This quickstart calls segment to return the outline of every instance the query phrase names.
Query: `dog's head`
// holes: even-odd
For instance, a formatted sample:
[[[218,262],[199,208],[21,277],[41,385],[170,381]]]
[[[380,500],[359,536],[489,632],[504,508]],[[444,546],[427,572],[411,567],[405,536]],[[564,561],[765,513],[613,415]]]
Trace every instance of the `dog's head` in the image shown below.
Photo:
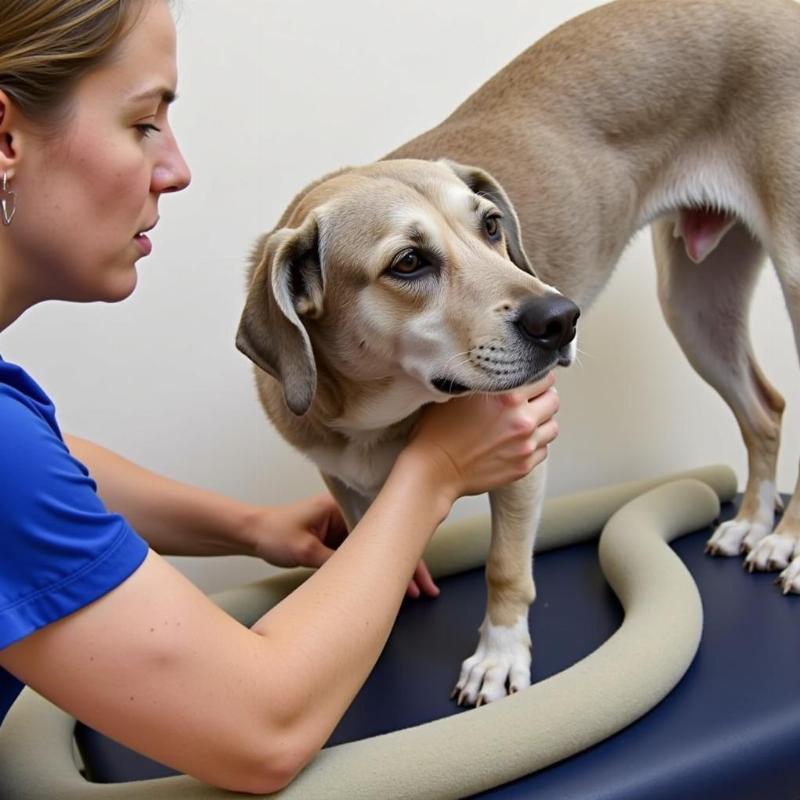
[[[523,248],[516,212],[500,185],[483,170],[444,161],[387,160],[339,173],[314,185],[297,199],[284,216],[283,225],[261,239],[254,258],[248,295],[237,336],[237,348],[282,384],[287,405],[298,416],[309,410],[317,390],[318,370],[323,369],[359,385],[373,384],[393,391],[398,421],[425,403],[465,392],[501,392],[532,382],[558,364],[569,365],[574,355],[578,307],[536,277]]]

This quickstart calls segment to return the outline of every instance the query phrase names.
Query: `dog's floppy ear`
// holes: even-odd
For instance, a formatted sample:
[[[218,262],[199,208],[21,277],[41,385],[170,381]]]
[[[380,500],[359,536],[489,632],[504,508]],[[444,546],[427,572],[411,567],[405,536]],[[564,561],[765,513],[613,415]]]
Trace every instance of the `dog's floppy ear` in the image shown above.
[[[496,179],[484,170],[478,167],[463,165],[447,159],[441,161],[452,169],[459,178],[475,193],[491,200],[497,207],[503,216],[500,222],[504,230],[507,249],[509,257],[513,263],[521,269],[531,274],[535,274],[523,247],[519,220],[515,210],[505,191]]]
[[[321,316],[324,284],[319,248],[319,224],[316,215],[310,214],[300,227],[278,229],[261,240],[261,252],[255,254],[255,259],[260,258],[252,272],[249,290],[236,337],[236,347],[259,367],[282,383],[286,403],[292,412],[300,416],[310,408],[316,391],[317,373],[312,345],[303,320]]]

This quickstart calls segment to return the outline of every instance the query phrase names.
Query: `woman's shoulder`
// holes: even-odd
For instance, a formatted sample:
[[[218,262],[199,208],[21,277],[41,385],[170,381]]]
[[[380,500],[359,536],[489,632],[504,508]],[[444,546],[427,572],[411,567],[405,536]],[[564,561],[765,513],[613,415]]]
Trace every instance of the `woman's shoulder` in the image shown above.
[[[35,382],[20,368],[0,361],[0,529],[4,552],[0,562],[0,649],[39,628],[70,613],[115,587],[142,562],[148,546],[128,525],[122,517],[107,511],[86,468],[72,457],[56,425],[52,404]]]
[[[54,474],[63,473],[63,465],[69,455],[57,423],[53,403],[37,383],[20,367],[0,359],[0,440],[4,444],[0,449],[0,500],[15,496],[17,504],[36,487],[46,483],[52,483]]]
[[[35,429],[40,429],[43,423],[52,435],[61,440],[61,434],[56,421],[54,404],[42,388],[22,367],[4,360],[0,356],[0,431],[4,440],[9,444],[10,438],[30,433]]]
[[[5,398],[6,402],[11,401],[21,402],[36,411],[54,417],[54,406],[52,401],[41,387],[28,373],[25,369],[18,365],[7,361],[0,357],[0,403]]]

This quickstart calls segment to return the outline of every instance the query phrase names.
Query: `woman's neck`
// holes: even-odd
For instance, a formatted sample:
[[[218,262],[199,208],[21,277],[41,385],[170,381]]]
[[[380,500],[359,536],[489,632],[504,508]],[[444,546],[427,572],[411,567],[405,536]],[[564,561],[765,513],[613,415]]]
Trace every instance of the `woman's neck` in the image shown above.
[[[14,279],[14,271],[10,267],[10,261],[5,260],[1,251],[0,254],[0,332],[7,328],[29,308],[37,301],[32,298],[17,283]]]

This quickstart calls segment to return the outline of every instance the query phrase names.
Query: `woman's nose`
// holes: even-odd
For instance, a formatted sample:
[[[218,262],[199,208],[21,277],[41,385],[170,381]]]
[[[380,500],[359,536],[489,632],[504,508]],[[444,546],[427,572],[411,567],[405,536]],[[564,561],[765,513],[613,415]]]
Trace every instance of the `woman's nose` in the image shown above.
[[[153,192],[158,193],[176,192],[185,189],[191,181],[191,173],[174,138],[171,137],[162,157],[154,167],[151,184]]]

